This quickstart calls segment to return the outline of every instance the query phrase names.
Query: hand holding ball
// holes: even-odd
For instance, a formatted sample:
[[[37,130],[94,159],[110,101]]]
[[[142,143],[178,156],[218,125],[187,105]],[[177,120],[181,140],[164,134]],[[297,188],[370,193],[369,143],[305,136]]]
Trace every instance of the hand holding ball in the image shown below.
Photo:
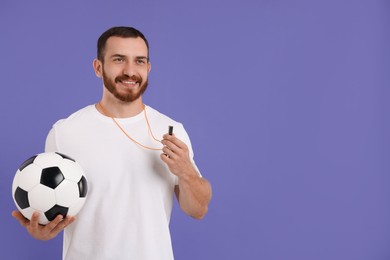
[[[84,204],[87,194],[88,189],[85,174],[81,166],[68,156],[58,153],[41,153],[26,160],[17,171],[13,181],[12,192],[15,203],[20,212],[28,219],[31,219],[32,214],[36,211],[40,212],[39,223],[45,225],[54,219],[60,214],[65,218],[66,215],[74,216],[80,211]]]

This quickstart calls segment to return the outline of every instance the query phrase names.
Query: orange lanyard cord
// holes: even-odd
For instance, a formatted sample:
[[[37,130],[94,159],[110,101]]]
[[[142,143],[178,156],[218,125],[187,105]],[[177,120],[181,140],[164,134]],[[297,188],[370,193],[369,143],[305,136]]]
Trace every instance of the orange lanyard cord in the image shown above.
[[[160,151],[163,149],[161,148],[154,148],[146,146],[140,143],[131,137],[120,125],[115,119],[115,118],[108,113],[101,104],[102,103],[98,102],[98,106],[100,107],[102,111],[106,116],[110,117],[120,130],[132,141],[136,144],[144,148],[149,150]],[[151,128],[147,115],[145,107],[145,105],[144,104],[143,109],[144,113],[149,132],[154,140],[160,143],[162,142],[158,140],[154,137]]]
[[[143,112],[144,110],[145,119],[148,126],[148,129],[153,139],[158,142],[161,143],[161,141],[155,138],[151,129],[152,129],[149,122],[146,111],[146,108],[144,104]],[[158,149],[161,150],[163,149]]]

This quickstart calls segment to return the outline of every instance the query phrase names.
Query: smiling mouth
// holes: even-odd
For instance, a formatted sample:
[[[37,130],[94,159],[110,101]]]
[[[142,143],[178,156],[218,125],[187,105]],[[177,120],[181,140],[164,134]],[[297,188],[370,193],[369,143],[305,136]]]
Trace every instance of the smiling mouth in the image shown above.
[[[128,88],[132,88],[138,85],[139,85],[139,81],[135,79],[117,79],[116,82],[121,84],[123,86]]]
[[[130,85],[135,85],[139,82],[135,81],[124,81],[120,80],[119,82],[123,83],[121,84]]]
[[[120,84],[126,87],[133,87],[137,85],[137,84],[139,85],[141,80],[137,77],[135,76],[131,76],[133,77],[119,77],[114,80],[118,83],[122,83]]]

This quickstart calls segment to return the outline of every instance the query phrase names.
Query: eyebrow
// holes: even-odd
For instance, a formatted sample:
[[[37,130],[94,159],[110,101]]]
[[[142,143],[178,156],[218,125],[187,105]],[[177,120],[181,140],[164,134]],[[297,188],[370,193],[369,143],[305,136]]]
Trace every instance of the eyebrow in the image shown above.
[[[114,54],[109,58],[115,58],[117,57],[122,58],[126,58],[126,56],[124,55],[118,54]],[[150,59],[146,56],[136,56],[137,61],[138,60],[143,60],[141,59],[148,60]]]
[[[124,55],[118,54],[114,54],[110,56],[110,58],[114,58],[119,57],[119,58],[123,58],[127,57]]]
[[[146,56],[137,56],[136,59],[139,60],[147,60],[148,62],[149,58]]]

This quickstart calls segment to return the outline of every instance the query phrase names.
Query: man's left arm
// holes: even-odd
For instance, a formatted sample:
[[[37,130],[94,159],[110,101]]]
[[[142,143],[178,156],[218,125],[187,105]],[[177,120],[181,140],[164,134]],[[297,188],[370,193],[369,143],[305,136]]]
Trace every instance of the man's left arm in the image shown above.
[[[167,165],[172,173],[178,177],[179,183],[175,188],[175,192],[182,210],[188,215],[197,219],[202,219],[208,211],[208,207],[211,197],[211,186],[208,181],[200,176],[190,159],[188,146],[184,142],[172,135],[165,134],[162,141],[164,146],[161,158]]]

